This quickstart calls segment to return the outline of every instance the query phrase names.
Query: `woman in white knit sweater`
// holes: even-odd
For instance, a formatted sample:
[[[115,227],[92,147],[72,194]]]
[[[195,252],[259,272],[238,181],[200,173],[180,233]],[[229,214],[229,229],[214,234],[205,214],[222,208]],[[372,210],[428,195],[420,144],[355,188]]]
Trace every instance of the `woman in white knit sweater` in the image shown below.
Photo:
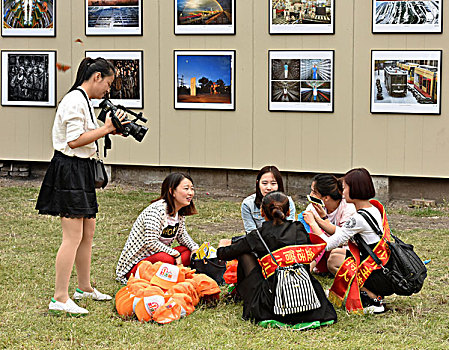
[[[143,260],[154,262],[161,261],[167,263],[189,265],[191,257],[199,248],[187,232],[185,226],[185,216],[196,214],[197,212],[193,202],[194,192],[193,182],[189,175],[178,173],[172,173],[166,177],[162,184],[160,197],[152,201],[150,205],[139,215],[134,224],[120,256],[116,269],[117,280],[123,283],[136,271],[138,263]],[[175,238],[180,245],[172,249],[172,244]]]

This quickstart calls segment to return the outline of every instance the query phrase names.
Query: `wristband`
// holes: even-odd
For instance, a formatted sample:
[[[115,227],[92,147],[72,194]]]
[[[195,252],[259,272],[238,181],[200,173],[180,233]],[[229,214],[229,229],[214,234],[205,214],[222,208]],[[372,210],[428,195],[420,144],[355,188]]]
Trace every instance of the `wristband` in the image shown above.
[[[178,254],[175,258],[174,256],[174,259],[177,259],[182,256],[181,255],[180,253],[179,256]]]
[[[328,219],[328,215],[326,215],[320,219],[324,220],[327,220]]]

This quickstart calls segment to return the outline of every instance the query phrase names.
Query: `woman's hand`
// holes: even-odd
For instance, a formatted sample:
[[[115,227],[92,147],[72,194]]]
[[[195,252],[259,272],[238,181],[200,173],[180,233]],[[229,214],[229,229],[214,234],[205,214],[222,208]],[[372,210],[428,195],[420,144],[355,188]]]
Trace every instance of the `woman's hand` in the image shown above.
[[[120,109],[118,109],[115,114],[115,115],[123,126],[130,123],[132,121],[128,120],[124,121],[126,118],[127,120],[127,114],[124,110]],[[118,133],[112,122],[112,118],[110,117],[110,113],[112,112],[108,112],[107,117],[105,121],[105,126],[109,126],[109,122],[112,125],[113,129],[111,132],[112,134],[117,135],[115,134],[121,135],[121,133]]]
[[[230,239],[221,239],[219,243],[219,247],[218,245],[219,248],[222,247],[230,246],[232,244],[232,240]]]
[[[303,214],[304,221],[310,226],[313,226],[311,225],[316,224],[315,216],[314,216],[313,212],[309,211],[305,211]]]
[[[182,259],[181,254],[176,258],[175,259],[175,264],[178,265],[182,265]]]
[[[320,218],[322,218],[326,216],[327,214],[323,207],[324,206],[322,206],[318,204],[312,203],[312,204],[314,208],[318,214]]]

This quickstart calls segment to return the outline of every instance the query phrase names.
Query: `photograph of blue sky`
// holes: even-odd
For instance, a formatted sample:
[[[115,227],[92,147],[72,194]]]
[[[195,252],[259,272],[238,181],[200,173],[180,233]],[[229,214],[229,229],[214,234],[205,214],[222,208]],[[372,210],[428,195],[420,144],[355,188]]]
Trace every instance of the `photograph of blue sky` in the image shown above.
[[[219,79],[223,80],[224,84],[228,87],[231,83],[231,61],[232,59],[230,55],[179,55],[177,58],[177,73],[179,77],[184,76],[184,81],[189,83],[191,78],[195,77],[198,85],[198,81],[203,77],[215,82]]]

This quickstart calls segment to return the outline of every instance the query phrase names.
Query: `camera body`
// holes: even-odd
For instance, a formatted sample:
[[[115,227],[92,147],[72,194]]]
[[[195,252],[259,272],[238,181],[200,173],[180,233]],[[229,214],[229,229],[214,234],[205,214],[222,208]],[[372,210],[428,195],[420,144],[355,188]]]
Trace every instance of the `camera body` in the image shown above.
[[[106,119],[107,113],[110,112],[110,116],[113,124],[116,129],[116,131],[126,137],[130,135],[134,137],[138,142],[141,142],[148,130],[148,128],[144,126],[137,124],[137,121],[140,120],[145,123],[147,119],[143,117],[142,113],[136,113],[132,111],[125,107],[119,105],[115,105],[108,99],[104,99],[100,104],[101,111],[98,117],[98,119],[104,123]],[[136,117],[136,119],[130,121],[127,117],[121,122],[116,115],[116,112],[120,109]],[[121,123],[129,121],[129,123],[123,124]]]

